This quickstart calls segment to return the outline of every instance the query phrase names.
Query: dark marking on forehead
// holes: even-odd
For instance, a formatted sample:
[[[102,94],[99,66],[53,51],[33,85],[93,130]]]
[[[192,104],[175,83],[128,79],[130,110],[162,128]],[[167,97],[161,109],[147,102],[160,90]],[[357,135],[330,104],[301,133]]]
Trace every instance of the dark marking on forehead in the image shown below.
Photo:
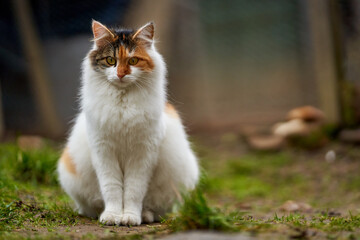
[[[96,72],[101,68],[105,68],[107,66],[102,66],[99,60],[103,59],[108,56],[116,56],[116,51],[122,50],[124,54],[126,48],[130,52],[136,49],[138,42],[133,39],[134,31],[130,29],[115,28],[111,28],[110,31],[114,34],[114,38],[110,37],[106,39],[105,44],[97,47],[99,48],[89,53],[89,57],[92,65]]]
[[[122,29],[116,28],[118,29],[111,29],[111,30],[114,34],[116,37],[114,44],[115,47],[123,46],[131,51],[132,50],[136,47],[136,42],[132,39],[134,32],[133,30],[126,29]]]

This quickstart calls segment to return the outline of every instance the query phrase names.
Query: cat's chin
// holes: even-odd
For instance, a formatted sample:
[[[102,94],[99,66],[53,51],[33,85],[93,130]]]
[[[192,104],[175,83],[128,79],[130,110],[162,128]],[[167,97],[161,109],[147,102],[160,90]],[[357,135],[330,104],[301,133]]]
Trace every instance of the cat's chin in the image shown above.
[[[119,88],[123,89],[128,87],[133,84],[132,83],[132,82],[127,80],[123,80],[123,81],[116,79],[117,80],[109,81],[112,85],[113,85]]]

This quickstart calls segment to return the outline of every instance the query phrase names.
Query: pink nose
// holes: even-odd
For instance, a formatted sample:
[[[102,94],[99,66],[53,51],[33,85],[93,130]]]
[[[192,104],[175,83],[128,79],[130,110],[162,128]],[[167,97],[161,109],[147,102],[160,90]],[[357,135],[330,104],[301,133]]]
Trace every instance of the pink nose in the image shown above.
[[[120,79],[124,77],[126,74],[117,74],[117,75]]]

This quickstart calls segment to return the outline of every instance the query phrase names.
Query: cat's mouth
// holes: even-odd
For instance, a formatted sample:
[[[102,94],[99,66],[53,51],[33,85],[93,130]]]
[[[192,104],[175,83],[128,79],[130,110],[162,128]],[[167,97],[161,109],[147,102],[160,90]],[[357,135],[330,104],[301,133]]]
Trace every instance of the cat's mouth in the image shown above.
[[[110,79],[109,81],[114,85],[121,88],[125,88],[129,86],[129,84],[130,86],[132,82],[129,78],[125,77],[122,77],[124,78],[118,78]]]

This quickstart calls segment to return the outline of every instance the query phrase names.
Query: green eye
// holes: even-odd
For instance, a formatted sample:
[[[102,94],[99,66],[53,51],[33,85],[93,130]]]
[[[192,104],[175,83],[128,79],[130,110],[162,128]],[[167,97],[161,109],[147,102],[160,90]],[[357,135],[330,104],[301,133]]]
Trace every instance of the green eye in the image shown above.
[[[136,65],[138,63],[139,59],[137,57],[133,57],[129,59],[128,62],[129,65]]]
[[[109,65],[115,65],[116,61],[113,57],[108,57],[107,56],[106,61]]]

